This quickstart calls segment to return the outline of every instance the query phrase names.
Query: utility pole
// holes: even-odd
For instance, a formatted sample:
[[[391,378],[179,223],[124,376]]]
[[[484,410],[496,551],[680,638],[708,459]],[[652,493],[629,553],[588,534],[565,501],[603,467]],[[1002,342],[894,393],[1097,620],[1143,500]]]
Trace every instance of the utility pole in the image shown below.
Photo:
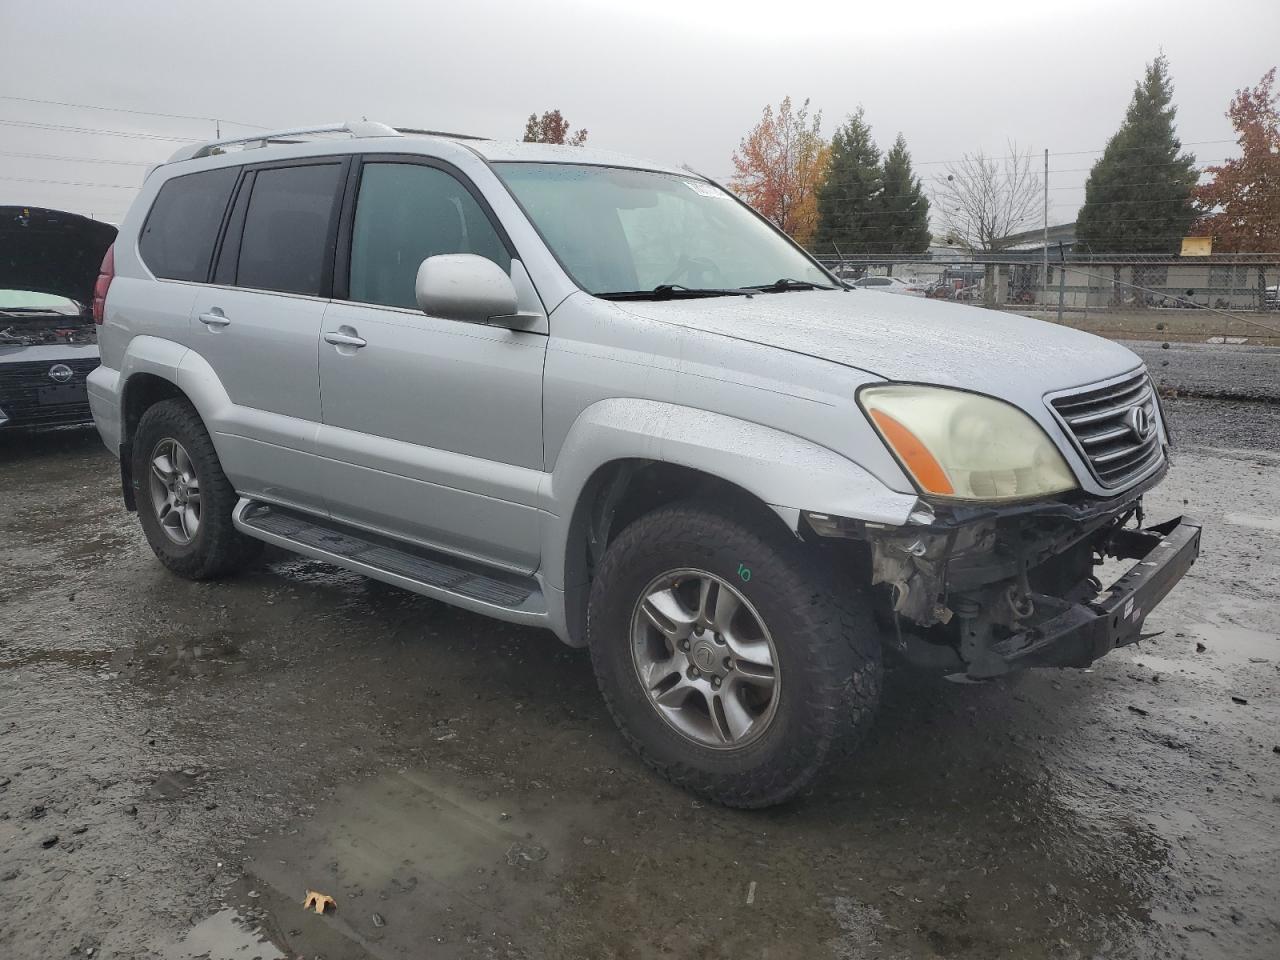
[[[1042,284],[1045,302],[1048,302],[1048,264],[1049,260],[1048,249],[1048,221],[1049,199],[1048,190],[1049,168],[1049,151],[1045,147],[1044,154],[1044,203],[1043,226],[1043,247]]]

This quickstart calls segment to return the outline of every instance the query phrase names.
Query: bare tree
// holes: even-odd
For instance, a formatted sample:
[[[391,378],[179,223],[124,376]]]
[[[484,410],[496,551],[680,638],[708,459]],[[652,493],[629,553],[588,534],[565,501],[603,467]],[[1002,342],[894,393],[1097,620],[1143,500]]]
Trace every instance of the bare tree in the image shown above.
[[[1011,237],[1035,222],[1042,195],[1042,181],[1034,172],[1031,151],[1020,152],[1014,142],[1008,144],[1008,156],[1000,158],[989,157],[982,152],[964,155],[960,162],[947,166],[945,175],[937,179],[935,197],[945,234],[972,251],[983,252],[1001,251],[1011,245]]]
[[[935,199],[946,235],[973,252],[991,253],[1005,249],[1013,244],[1013,237],[1033,222],[1042,196],[1042,181],[1033,171],[1031,151],[1020,152],[1014,142],[1009,141],[1007,157],[991,158],[980,151],[974,154],[964,154],[960,162],[947,166],[945,175],[938,178]],[[995,264],[987,264],[984,271],[984,300],[989,306],[995,303],[997,270]]]

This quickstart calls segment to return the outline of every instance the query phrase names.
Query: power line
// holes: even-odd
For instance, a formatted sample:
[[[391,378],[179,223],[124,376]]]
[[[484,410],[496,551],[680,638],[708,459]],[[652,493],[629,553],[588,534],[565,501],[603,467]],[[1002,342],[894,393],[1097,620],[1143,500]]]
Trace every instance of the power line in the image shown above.
[[[83,187],[135,190],[140,189],[140,184],[129,185],[50,179],[0,176],[0,180],[15,182],[47,184]]]
[[[153,166],[153,161],[137,161],[90,157],[80,157],[60,155],[12,152],[0,151],[0,157],[91,163],[133,166]]]
[[[129,138],[175,142],[188,143],[197,138],[186,136],[180,137],[133,131],[123,131],[89,127],[14,120],[8,119],[0,119],[0,125],[13,126],[62,132],[114,136]]]
[[[944,160],[911,161],[911,167],[955,164],[977,158],[974,156],[957,159]],[[1082,156],[1105,153],[1106,147],[1088,150],[1068,151],[1057,152],[1050,150],[1050,157]],[[1181,146],[1197,146],[1236,143],[1237,139],[1230,139],[1193,141],[1181,144]],[[1172,160],[1143,164],[1148,167],[1182,165],[1186,160]],[[985,160],[995,160],[1023,159],[1024,155],[1008,155],[984,156]],[[1091,168],[1050,169],[1049,173],[1084,172],[1092,170]],[[727,182],[739,175],[735,172],[713,176],[716,181]],[[1194,168],[1201,169],[1206,166],[1224,161],[1197,161]],[[1120,152],[1130,152],[1150,149],[1147,147],[1123,148]]]
[[[0,100],[81,109],[95,110],[145,116],[151,116],[172,119],[183,119],[214,123],[224,123],[264,130],[271,129],[265,126],[219,117],[205,117],[172,113],[167,113],[128,108],[76,103],[10,95],[0,95]]]
[[[1095,149],[1074,151],[1050,151],[1050,157],[1065,156],[1080,156],[1098,154],[1106,152],[1107,147]],[[957,160],[939,160],[912,162],[912,166],[919,166],[962,163],[967,160],[977,159],[977,154]],[[1221,140],[1206,140],[1181,143],[1179,147],[1210,145],[1238,142],[1234,138]],[[983,156],[987,160],[1020,160],[1029,155],[1022,155],[1015,154],[999,156]],[[1130,152],[1148,150],[1152,148],[1145,146],[1141,147],[1123,148],[1115,152]],[[1147,164],[1152,167],[1158,164]],[[1176,164],[1181,161],[1171,161]]]

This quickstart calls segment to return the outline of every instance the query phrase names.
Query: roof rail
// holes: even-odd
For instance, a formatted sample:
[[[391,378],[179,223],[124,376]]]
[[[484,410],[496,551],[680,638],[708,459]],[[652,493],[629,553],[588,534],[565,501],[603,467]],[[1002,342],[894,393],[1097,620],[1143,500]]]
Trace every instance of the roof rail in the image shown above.
[[[479,135],[467,134],[444,131],[403,127],[396,127],[397,131],[403,134],[421,135],[438,137],[447,139],[460,140],[488,140],[490,138]]]
[[[170,163],[210,156],[222,152],[221,148],[233,145],[243,145],[244,149],[267,146],[272,143],[295,142],[295,138],[325,133],[346,133],[356,138],[373,137],[399,137],[401,133],[388,125],[373,121],[363,120],[316,126],[268,131],[251,135],[217,140],[180,148],[168,159]]]

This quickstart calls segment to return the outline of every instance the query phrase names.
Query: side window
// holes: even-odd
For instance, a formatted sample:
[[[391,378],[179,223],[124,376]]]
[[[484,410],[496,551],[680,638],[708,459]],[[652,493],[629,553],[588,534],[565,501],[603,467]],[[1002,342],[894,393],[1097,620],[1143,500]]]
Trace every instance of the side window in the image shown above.
[[[159,278],[207,282],[210,263],[225,210],[239,173],[239,167],[226,167],[221,169],[175,177],[162,186],[149,213],[139,241],[140,254],[147,267]]]
[[[235,285],[259,289],[320,296],[330,236],[330,228],[343,168],[338,162],[257,170],[246,212]]]
[[[415,281],[420,262],[432,255],[466,253],[487,257],[509,272],[511,258],[484,211],[466,187],[450,174],[434,167],[414,163],[376,162],[363,166],[353,225],[350,262],[349,299],[357,302],[416,308]]]

